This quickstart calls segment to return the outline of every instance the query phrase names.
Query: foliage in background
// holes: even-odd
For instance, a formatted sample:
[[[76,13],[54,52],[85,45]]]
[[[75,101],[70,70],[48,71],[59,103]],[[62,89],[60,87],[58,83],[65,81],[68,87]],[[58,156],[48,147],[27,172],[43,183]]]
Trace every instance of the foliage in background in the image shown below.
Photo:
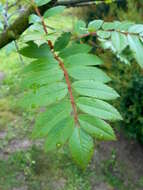
[[[119,92],[121,96],[119,101],[116,101],[115,105],[117,106],[121,113],[124,119],[122,122],[119,122],[119,126],[120,130],[123,130],[128,137],[138,140],[141,143],[143,143],[143,126],[142,119],[143,121],[142,111],[143,107],[142,100],[142,80],[143,74],[140,68],[134,63],[132,55],[127,51],[125,53],[126,57],[130,58],[131,66],[129,63],[127,64],[120,63],[118,59],[117,59],[109,53],[106,52],[102,53],[102,57],[105,63],[105,70],[111,77],[113,79],[111,85]],[[128,0],[118,4],[112,4],[112,6],[105,5],[101,5],[98,10],[94,5],[89,8],[84,8],[84,12],[81,8],[77,9],[77,14],[81,18],[83,18],[87,20],[91,20],[91,18],[103,18],[108,20],[112,20],[116,19],[132,21],[138,23],[142,23],[143,11],[142,13],[143,6],[143,2],[134,0],[132,1]],[[97,47],[96,52],[101,53]],[[94,39],[94,43],[95,41],[97,39]]]
[[[138,140],[142,145],[143,143],[143,117],[142,113],[143,107],[142,99],[143,93],[142,95],[143,81],[142,82],[143,75],[142,70],[137,66],[133,60],[131,55],[126,52],[126,55],[132,59],[130,59],[131,65],[127,65],[121,64],[119,62],[116,58],[109,55],[110,54],[104,54],[104,59],[109,63],[105,64],[108,71],[107,72],[111,74],[112,78],[113,78],[112,85],[116,90],[120,92],[121,96],[120,101],[116,101],[116,104],[122,115],[124,119],[122,122],[119,122],[119,127],[121,131],[122,129],[129,138]],[[125,11],[121,9],[116,11],[115,17],[119,18],[122,20],[128,20],[140,23],[142,22],[142,18],[143,14],[142,10],[143,6],[143,2],[141,1],[131,1],[127,0],[127,7],[126,11]],[[109,13],[108,17],[110,17],[111,13],[113,13],[116,8],[113,5]]]

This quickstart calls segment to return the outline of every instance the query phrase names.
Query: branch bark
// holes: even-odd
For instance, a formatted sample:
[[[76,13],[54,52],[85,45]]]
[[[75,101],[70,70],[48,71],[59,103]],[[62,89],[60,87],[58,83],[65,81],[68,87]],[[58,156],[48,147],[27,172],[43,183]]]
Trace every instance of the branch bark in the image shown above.
[[[29,15],[35,12],[34,8],[32,5],[24,9],[19,16],[5,31],[0,34],[0,48],[4,47],[6,45],[14,40],[18,39],[21,34],[29,27],[29,23],[28,21]],[[59,5],[64,5],[68,7],[73,7],[82,5],[84,3],[95,3],[95,0],[66,0],[62,1],[52,0],[51,2],[43,6],[39,7],[40,13],[42,14],[49,8]]]
[[[29,15],[35,12],[34,7],[31,5],[24,9],[19,16],[5,31],[0,34],[0,48],[4,47],[6,45],[14,40],[18,39],[21,34],[29,27],[29,20],[28,22]],[[48,8],[54,7],[56,2],[58,1],[56,0],[52,0],[51,2],[46,5],[42,6],[39,8],[42,15]]]
[[[84,5],[95,4],[95,0],[71,0],[73,1],[69,0],[68,1],[66,0],[64,1],[60,1],[55,4],[58,5],[62,5],[68,7],[75,7]]]

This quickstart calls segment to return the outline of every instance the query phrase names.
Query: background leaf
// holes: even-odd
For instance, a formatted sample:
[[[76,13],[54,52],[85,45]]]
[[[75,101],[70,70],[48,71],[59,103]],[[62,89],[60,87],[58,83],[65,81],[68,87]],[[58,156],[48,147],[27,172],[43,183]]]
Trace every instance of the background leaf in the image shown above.
[[[58,14],[60,14],[64,11],[65,7],[66,6],[58,6],[51,8],[47,10],[44,14],[44,18],[45,18],[57,15]]]
[[[126,35],[123,34],[115,31],[111,33],[111,37],[112,43],[115,49],[120,53],[121,52],[127,47],[128,43]]]
[[[143,45],[139,38],[137,36],[133,35],[128,35],[128,42],[131,50],[133,51],[134,55],[135,58],[141,67],[143,67]]]
[[[35,2],[37,6],[41,6],[46,4],[50,2],[52,0],[35,0]]]

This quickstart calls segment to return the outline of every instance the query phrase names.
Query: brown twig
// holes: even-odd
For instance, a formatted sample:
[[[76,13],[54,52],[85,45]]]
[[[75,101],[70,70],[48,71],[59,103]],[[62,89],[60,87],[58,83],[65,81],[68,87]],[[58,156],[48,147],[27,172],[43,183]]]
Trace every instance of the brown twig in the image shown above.
[[[70,97],[70,99],[73,111],[74,118],[75,124],[78,124],[78,117],[76,105],[74,100],[74,96],[73,95],[70,81],[68,73],[64,65],[64,64],[60,58],[54,53],[54,55],[55,59],[59,62],[59,66],[60,66],[64,73],[65,79],[67,84]]]
[[[140,36],[138,33],[128,32],[116,30],[112,29],[114,30],[106,30],[107,33],[108,32],[114,32],[114,31],[125,35],[128,36],[126,35],[131,35]],[[90,32],[76,37],[75,38],[79,39],[84,38],[90,36],[97,36],[97,32]],[[104,31],[105,31],[105,30],[101,30]]]
[[[62,70],[64,74],[66,83],[67,85],[70,98],[71,106],[72,104],[73,115],[76,126],[78,126],[78,117],[76,105],[74,100],[74,96],[73,96],[71,84],[68,73],[65,67],[63,62],[60,58],[54,51],[53,47],[54,47],[51,40],[48,40],[48,44],[50,48],[52,53],[53,53],[54,58],[58,61],[59,65]],[[41,22],[46,35],[48,34],[48,29],[47,31],[46,25],[44,19],[41,14],[37,6],[35,4],[34,8],[35,6],[35,11],[40,18],[41,18]]]

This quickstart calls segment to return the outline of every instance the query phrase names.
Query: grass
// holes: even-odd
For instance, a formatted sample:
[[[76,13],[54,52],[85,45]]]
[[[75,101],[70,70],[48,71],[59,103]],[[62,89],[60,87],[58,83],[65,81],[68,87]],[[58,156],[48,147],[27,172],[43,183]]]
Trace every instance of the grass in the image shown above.
[[[47,155],[41,150],[34,147],[29,150],[25,152],[21,151],[22,152],[17,152],[11,155],[7,161],[0,161],[0,169],[1,167],[0,176],[0,187],[5,190],[9,189],[12,187],[24,186],[24,185],[28,186],[30,190],[42,189],[43,190],[51,190],[55,189],[64,190],[92,190],[92,184],[91,180],[99,183],[99,177],[94,170],[90,168],[86,171],[82,171],[75,166],[67,156],[64,152],[57,155],[57,153]],[[18,177],[20,174],[21,178]]]

